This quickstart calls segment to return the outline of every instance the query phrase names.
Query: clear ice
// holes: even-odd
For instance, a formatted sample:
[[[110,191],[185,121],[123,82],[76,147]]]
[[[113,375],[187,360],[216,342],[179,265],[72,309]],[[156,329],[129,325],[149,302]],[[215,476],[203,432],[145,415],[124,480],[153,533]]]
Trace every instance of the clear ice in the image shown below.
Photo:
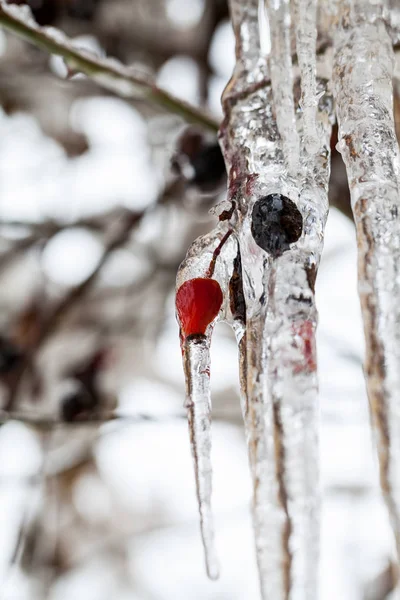
[[[301,88],[302,92],[301,101],[303,116],[304,145],[307,151],[311,153],[318,151],[319,146],[317,129],[316,124],[316,111],[318,103],[316,75],[316,55],[317,33],[317,0],[294,0],[294,17],[296,37],[296,49],[301,76]]]
[[[197,239],[188,250],[185,261],[181,264],[177,279],[177,313],[181,335],[181,345],[186,383],[186,398],[185,405],[188,415],[190,439],[195,472],[196,491],[199,509],[202,539],[204,548],[207,573],[211,580],[219,578],[219,567],[214,540],[215,535],[211,505],[212,483],[211,448],[211,409],[210,386],[210,348],[212,332],[216,321],[223,318],[230,309],[221,295],[222,302],[219,308],[218,303],[205,321],[195,318],[199,311],[210,299],[210,292],[214,294],[215,286],[210,291],[204,282],[216,282],[223,290],[233,271],[234,258],[237,252],[237,243],[229,238],[231,230],[222,224],[212,232]],[[188,289],[182,300],[179,295],[186,285]],[[202,286],[195,287],[195,283],[200,280]]]
[[[267,0],[267,11],[269,23],[271,41],[270,72],[277,125],[282,144],[284,155],[291,173],[295,175],[299,165],[299,139],[296,126],[293,91],[292,59],[291,52],[291,23],[290,4],[289,0]]]
[[[358,241],[359,293],[363,315],[366,344],[365,374],[372,418],[376,432],[380,469],[381,486],[389,511],[400,557],[400,415],[399,411],[400,383],[400,175],[399,149],[394,126],[392,81],[394,60],[392,42],[385,23],[381,3],[346,3],[336,35],[333,74],[333,84],[339,128],[338,148],[346,165]]]
[[[237,335],[243,413],[253,485],[253,522],[262,600],[312,600],[317,598],[317,570],[319,547],[318,422],[315,334],[317,318],[314,294],[314,284],[322,249],[324,228],[328,211],[327,195],[333,104],[324,80],[316,81],[314,98],[321,97],[306,119],[293,92],[288,4],[276,2],[270,8],[275,14],[270,24],[273,40],[284,34],[276,65],[289,69],[274,78],[260,49],[257,1],[231,1],[231,12],[236,41],[236,64],[233,75],[223,94],[224,119],[220,129],[220,139],[228,174],[228,203],[224,203],[223,219],[215,232],[198,240],[180,269],[177,286],[178,295],[183,282],[206,274],[218,239],[222,239],[221,229],[232,229],[229,240],[216,259],[213,277],[219,282],[225,299],[218,317],[230,323]],[[183,349],[189,404],[209,407],[209,358],[207,350],[214,320],[207,331],[201,358],[190,362],[187,344],[193,344],[193,338],[185,338]],[[207,443],[202,443],[205,468],[198,459],[201,452],[194,447],[199,501],[203,524],[203,540],[206,550],[213,531],[209,517],[205,528],[204,503],[209,508],[210,477],[209,452],[209,412],[199,424],[200,433],[207,436]],[[318,144],[310,153],[308,141],[312,113]],[[282,102],[281,85],[285,98],[286,124],[275,103]],[[205,502],[198,490],[203,486],[207,493]],[[299,82],[295,82],[295,92],[300,97]],[[242,303],[243,309],[236,312],[233,307]]]

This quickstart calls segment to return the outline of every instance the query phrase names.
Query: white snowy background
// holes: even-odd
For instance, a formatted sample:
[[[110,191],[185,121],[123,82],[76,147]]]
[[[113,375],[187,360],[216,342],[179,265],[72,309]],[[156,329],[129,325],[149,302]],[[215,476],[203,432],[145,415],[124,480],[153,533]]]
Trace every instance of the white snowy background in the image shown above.
[[[52,589],[51,600],[247,600],[258,598],[258,585],[250,515],[251,489],[243,429],[217,420],[213,425],[214,507],[222,574],[219,582],[208,582],[204,570],[187,427],[183,420],[163,418],[181,409],[184,391],[180,352],[172,298],[168,299],[168,318],[153,357],[155,371],[174,385],[161,385],[156,379],[138,378],[124,381],[119,400],[128,412],[144,412],[160,417],[160,422],[103,427],[94,447],[101,480],[87,477],[74,492],[73,502],[87,519],[97,525],[109,516],[113,498],[117,498],[122,510],[135,516],[133,530],[120,529],[119,536],[127,538],[127,572],[123,574],[99,551],[86,561],[82,561]],[[324,255],[316,285],[319,310],[318,351],[320,385],[322,509],[321,600],[362,600],[370,582],[388,565],[392,551],[392,538],[385,509],[379,493],[377,465],[369,423],[368,407],[362,373],[363,335],[357,291],[355,234],[353,224],[333,208],[328,221]],[[111,208],[117,198],[131,208],[142,208],[154,200],[161,183],[152,162],[146,125],[139,113],[120,100],[104,96],[76,101],[69,116],[75,128],[86,133],[90,146],[87,154],[70,160],[56,142],[45,137],[32,117],[22,113],[7,116],[0,112],[0,209],[2,218],[39,221],[45,218],[75,219]],[[35,506],[35,486],[22,483],[40,469],[40,449],[34,433],[22,425],[12,421],[0,429],[0,600],[21,600],[29,598],[29,588],[18,567],[8,566],[21,516]],[[44,276],[58,283],[77,284],[85,278],[97,264],[102,248],[98,240],[86,231],[69,230],[55,237],[42,255]],[[210,84],[210,107],[220,117],[220,94],[234,66],[233,39],[229,23],[219,26],[211,47],[210,61],[215,73]],[[219,327],[212,348],[212,389],[214,393],[237,385],[236,345],[223,326]],[[199,98],[197,65],[187,57],[175,57],[164,64],[159,73],[159,84],[195,104]],[[184,24],[200,17],[202,1],[169,0],[170,17]],[[3,294],[18,298],[33,284],[25,275],[23,280],[16,274],[0,282]],[[118,269],[110,269],[109,278],[130,278],[134,269],[129,263],[124,269],[123,257]],[[0,47],[4,49],[7,39],[0,35]],[[60,66],[51,61],[55,74]]]

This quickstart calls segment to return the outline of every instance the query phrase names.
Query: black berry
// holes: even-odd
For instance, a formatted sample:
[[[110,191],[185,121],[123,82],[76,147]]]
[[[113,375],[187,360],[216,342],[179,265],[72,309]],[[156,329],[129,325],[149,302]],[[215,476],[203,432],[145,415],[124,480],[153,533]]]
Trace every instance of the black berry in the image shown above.
[[[0,337],[0,375],[4,375],[8,373],[17,367],[20,363],[23,357],[22,353],[12,342],[5,338]]]
[[[95,408],[97,403],[95,397],[91,394],[82,386],[76,390],[69,393],[64,396],[61,401],[60,410],[62,419],[67,422],[72,422],[81,420],[88,416],[93,409]]]
[[[295,204],[288,198],[279,193],[274,193],[261,198],[255,202],[252,213],[251,231],[254,239],[258,246],[269,253],[274,257],[282,255],[285,251],[289,249],[290,245],[298,240],[302,233],[303,221],[302,216]]]
[[[219,183],[226,174],[226,170],[224,161],[221,150],[218,143],[207,145],[202,148],[198,154],[193,157],[192,161],[192,165],[194,169],[194,175],[192,183],[200,187],[209,186],[211,188]]]
[[[224,161],[220,146],[216,140],[207,140],[202,133],[193,127],[189,127],[182,134],[177,142],[176,152],[172,159],[171,165],[174,172],[185,180],[189,185],[197,187],[201,192],[208,193],[219,187],[226,179],[226,170]]]

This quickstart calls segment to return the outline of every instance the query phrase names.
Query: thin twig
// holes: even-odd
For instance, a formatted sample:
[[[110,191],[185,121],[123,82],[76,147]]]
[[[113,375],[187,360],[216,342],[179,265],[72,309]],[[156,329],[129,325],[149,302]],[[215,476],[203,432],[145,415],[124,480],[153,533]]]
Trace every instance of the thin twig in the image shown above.
[[[186,420],[187,416],[186,412],[173,413],[162,415],[139,413],[130,415],[128,414],[119,414],[113,411],[109,411],[86,417],[84,419],[73,421],[64,421],[56,417],[44,416],[33,413],[21,411],[12,410],[10,411],[0,411],[0,426],[10,421],[16,421],[40,430],[50,430],[56,428],[69,428],[86,426],[90,425],[97,426],[113,422],[126,425],[145,423],[163,423],[174,420]],[[220,410],[213,413],[213,420],[218,421],[227,421],[236,424],[236,420],[232,416],[231,411]]]
[[[112,411],[87,417],[81,420],[71,421],[64,421],[58,418],[48,416],[42,416],[34,414],[17,411],[0,411],[0,425],[13,420],[17,421],[26,425],[45,430],[61,427],[75,427],[91,425],[100,425],[112,422],[123,422],[127,424],[132,424],[148,422],[163,422],[169,420],[182,419],[186,419],[186,413],[178,414],[180,413],[157,417],[158,416],[139,413],[134,415],[120,415]]]
[[[41,237],[35,234],[19,240],[18,240],[9,248],[3,252],[0,256],[0,271],[1,271],[9,267],[21,254],[30,249],[40,241]]]
[[[168,92],[156,86],[153,78],[136,69],[128,68],[115,59],[106,58],[102,59],[87,51],[74,47],[72,41],[67,38],[64,33],[53,28],[49,29],[37,25],[33,19],[24,18],[20,8],[8,5],[0,1],[0,25],[9,31],[47,52],[63,57],[72,73],[81,72],[103,87],[124,98],[141,99],[151,102],[165,110],[177,114],[187,121],[217,132],[218,124],[213,118],[197,108],[177,98]]]
[[[114,250],[118,249],[126,243],[132,230],[140,221],[144,215],[145,211],[137,213],[128,213],[127,217],[116,235],[109,241],[97,266],[88,278],[84,280],[81,284],[70,291],[61,301],[42,326],[35,344],[34,348],[25,355],[25,359],[20,366],[9,391],[9,395],[6,407],[7,412],[13,408],[17,396],[19,385],[25,372],[32,364],[34,356],[47,340],[58,328],[67,314],[74,308],[80,299],[90,290],[97,280],[103,267]]]

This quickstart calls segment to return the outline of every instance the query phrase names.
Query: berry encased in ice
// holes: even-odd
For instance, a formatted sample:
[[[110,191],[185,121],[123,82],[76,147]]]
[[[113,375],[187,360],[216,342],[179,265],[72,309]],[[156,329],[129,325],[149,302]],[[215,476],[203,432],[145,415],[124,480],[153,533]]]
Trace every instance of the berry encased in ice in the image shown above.
[[[302,234],[303,220],[300,212],[293,201],[281,194],[275,193],[261,198],[255,202],[252,213],[251,231],[254,239],[258,246],[267,252],[271,254],[274,258],[279,256],[289,249],[290,245],[298,240]]]
[[[222,292],[219,283],[213,279],[205,278],[194,278],[183,283],[176,293],[176,307],[178,319],[181,327],[182,333],[185,338],[191,335],[204,335],[207,328],[217,316],[221,307],[223,300]]]

